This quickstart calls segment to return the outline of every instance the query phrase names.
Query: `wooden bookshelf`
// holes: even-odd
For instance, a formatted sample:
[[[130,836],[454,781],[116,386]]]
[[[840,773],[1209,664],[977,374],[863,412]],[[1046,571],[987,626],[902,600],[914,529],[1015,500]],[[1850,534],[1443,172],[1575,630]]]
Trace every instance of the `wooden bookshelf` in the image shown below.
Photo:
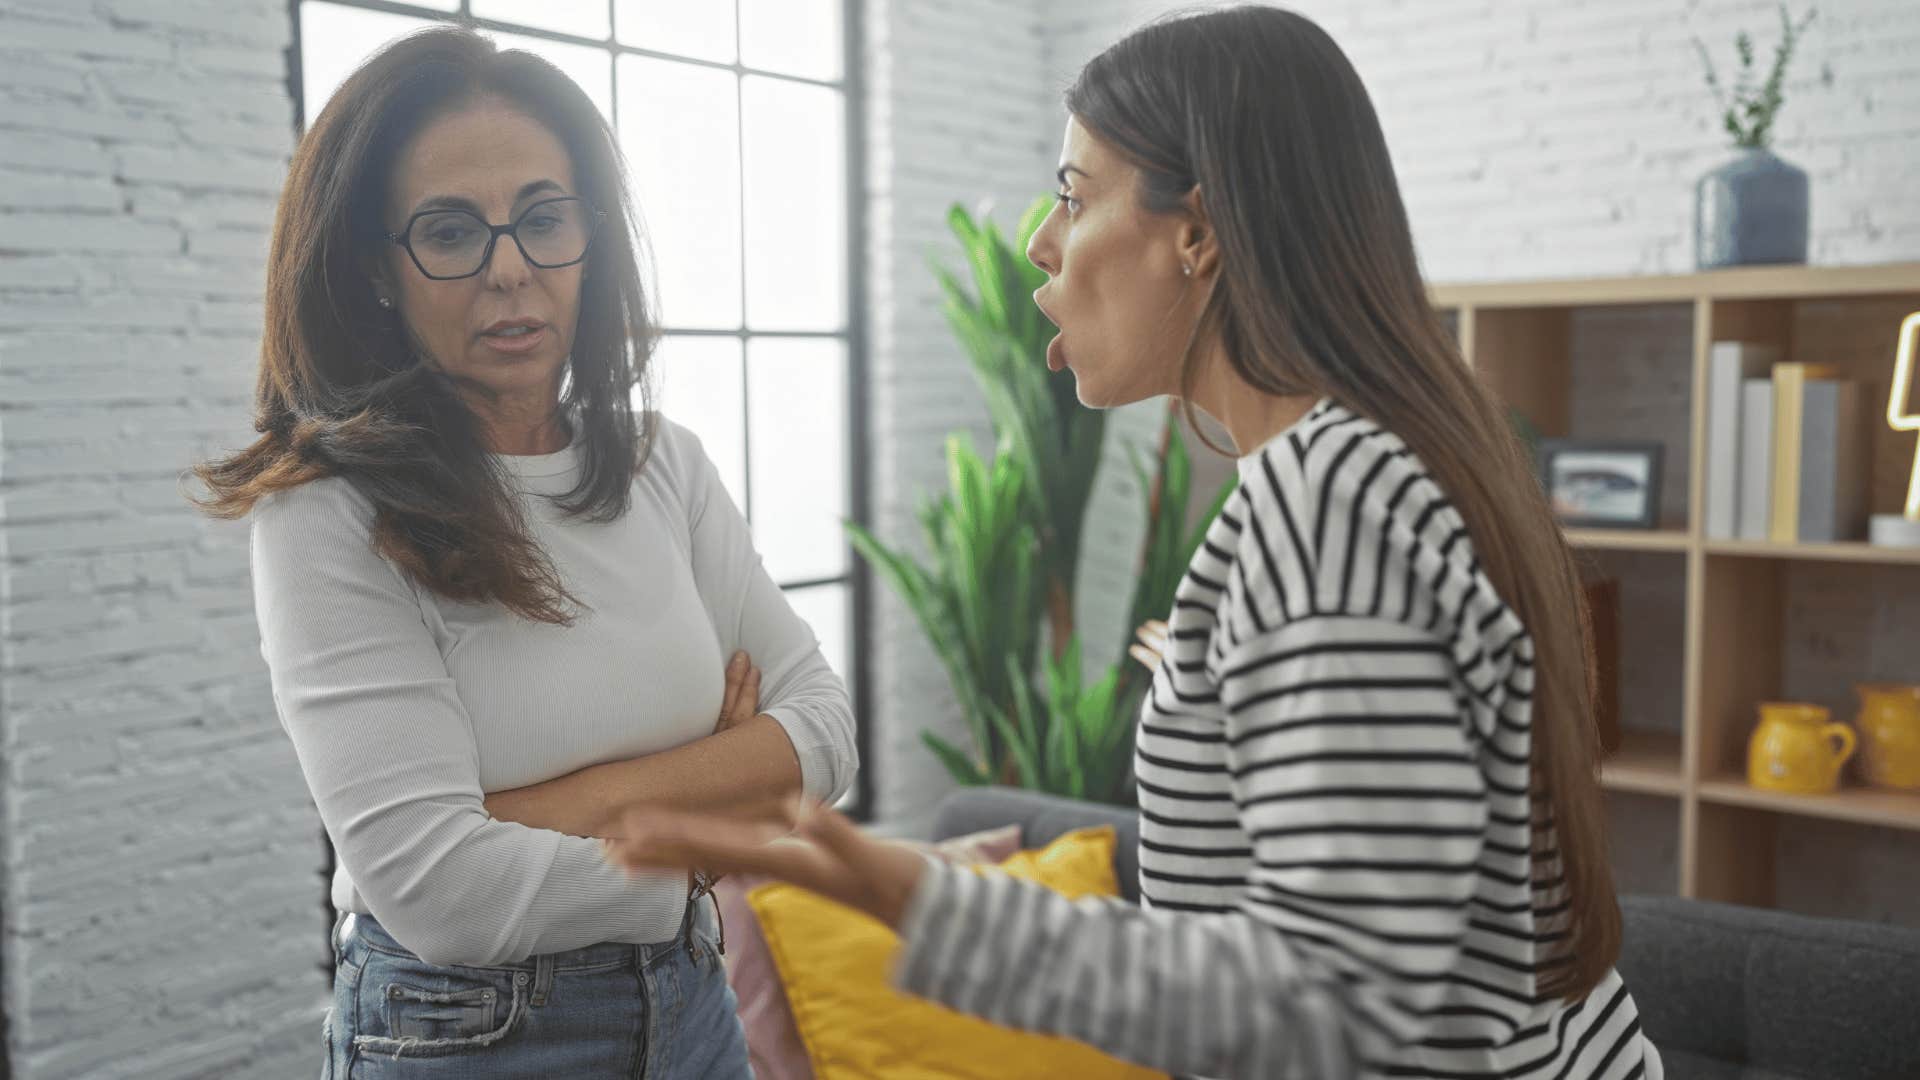
[[[1884,407],[1900,319],[1920,307],[1920,263],[1860,267],[1766,267],[1655,277],[1440,285],[1430,291],[1435,304],[1457,329],[1468,364],[1545,436],[1658,439],[1669,461],[1659,530],[1569,529],[1569,542],[1610,576],[1636,580],[1637,600],[1623,602],[1622,633],[1641,633],[1655,619],[1667,619],[1667,673],[1625,666],[1622,680],[1645,679],[1659,700],[1622,691],[1625,744],[1603,764],[1602,785],[1617,798],[1638,799],[1636,826],[1644,830],[1650,808],[1677,830],[1676,842],[1653,846],[1678,853],[1664,876],[1682,895],[1765,906],[1804,889],[1785,855],[1794,830],[1829,822],[1818,841],[1824,848],[1858,841],[1864,859],[1885,861],[1888,830],[1920,833],[1920,794],[1865,788],[1850,767],[1838,794],[1792,797],[1751,788],[1744,780],[1746,746],[1760,702],[1785,698],[1825,704],[1840,722],[1854,720],[1853,682],[1920,682],[1920,600],[1920,564],[1920,549],[1881,548],[1866,543],[1798,544],[1710,539],[1704,535],[1708,356],[1713,341],[1734,339],[1779,345],[1786,359],[1836,363]],[[1898,512],[1915,453],[1915,435],[1884,429],[1872,437],[1871,511]],[[1906,882],[1920,882],[1920,843],[1896,847]],[[1660,612],[1653,616],[1625,606],[1635,602]],[[1918,902],[1901,917],[1920,922]]]

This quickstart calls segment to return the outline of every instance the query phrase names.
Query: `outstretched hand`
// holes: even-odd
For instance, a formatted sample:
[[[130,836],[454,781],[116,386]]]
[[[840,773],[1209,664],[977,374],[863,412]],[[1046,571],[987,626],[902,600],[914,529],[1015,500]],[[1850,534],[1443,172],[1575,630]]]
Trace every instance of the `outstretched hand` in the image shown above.
[[[648,810],[630,815],[617,838],[602,843],[609,862],[628,870],[699,867],[709,873],[739,873],[760,875],[788,882],[870,915],[890,927],[897,928],[926,867],[923,855],[905,844],[869,837],[839,812],[817,804],[787,816],[776,812],[753,822],[715,815]]]

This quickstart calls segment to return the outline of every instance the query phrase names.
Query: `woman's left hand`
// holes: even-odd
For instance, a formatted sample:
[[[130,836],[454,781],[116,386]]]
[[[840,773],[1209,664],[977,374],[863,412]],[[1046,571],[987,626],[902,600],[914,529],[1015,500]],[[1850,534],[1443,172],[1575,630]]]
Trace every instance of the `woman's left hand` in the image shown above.
[[[699,867],[710,873],[740,873],[760,875],[788,882],[863,912],[897,929],[926,868],[924,856],[907,845],[869,837],[842,815],[823,805],[803,811],[798,821],[748,823],[719,816],[654,810],[636,812],[621,823],[620,837],[602,843],[609,861],[628,870]]]
[[[1169,631],[1168,624],[1160,620],[1148,620],[1136,630],[1137,643],[1129,646],[1129,654],[1144,667],[1151,671],[1157,671],[1167,650]]]
[[[752,664],[751,657],[744,651],[736,651],[725,668],[723,702],[714,733],[719,734],[741,726],[758,716],[761,676],[760,670]]]

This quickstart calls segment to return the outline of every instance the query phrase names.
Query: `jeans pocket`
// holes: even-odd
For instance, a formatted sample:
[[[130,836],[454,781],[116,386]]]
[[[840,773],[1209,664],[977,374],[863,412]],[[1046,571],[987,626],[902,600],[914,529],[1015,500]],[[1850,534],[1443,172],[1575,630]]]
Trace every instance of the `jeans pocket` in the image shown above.
[[[471,979],[479,985],[456,985],[447,978],[408,980],[404,973],[390,980],[370,979],[381,997],[377,1007],[385,1026],[382,1033],[357,1034],[352,1042],[356,1056],[419,1057],[446,1056],[487,1049],[507,1038],[523,1021],[528,993],[528,975],[518,972],[502,973],[506,987]]]
[[[435,991],[402,983],[388,984],[384,1005],[387,1016],[387,1029],[393,1038],[432,1041],[480,1037],[495,1029],[499,992],[492,986],[445,992]]]

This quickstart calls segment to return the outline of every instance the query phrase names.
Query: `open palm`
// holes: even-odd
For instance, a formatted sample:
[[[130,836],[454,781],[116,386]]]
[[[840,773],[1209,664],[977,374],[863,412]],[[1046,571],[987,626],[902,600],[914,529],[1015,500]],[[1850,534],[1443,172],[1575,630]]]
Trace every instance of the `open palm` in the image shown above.
[[[698,867],[712,874],[750,873],[788,882],[865,913],[896,928],[925,867],[924,857],[908,845],[867,836],[844,816],[826,806],[812,806],[789,818],[777,811],[757,821],[743,821],[736,817],[651,810],[629,816],[619,837],[602,844],[609,861],[628,870]]]

